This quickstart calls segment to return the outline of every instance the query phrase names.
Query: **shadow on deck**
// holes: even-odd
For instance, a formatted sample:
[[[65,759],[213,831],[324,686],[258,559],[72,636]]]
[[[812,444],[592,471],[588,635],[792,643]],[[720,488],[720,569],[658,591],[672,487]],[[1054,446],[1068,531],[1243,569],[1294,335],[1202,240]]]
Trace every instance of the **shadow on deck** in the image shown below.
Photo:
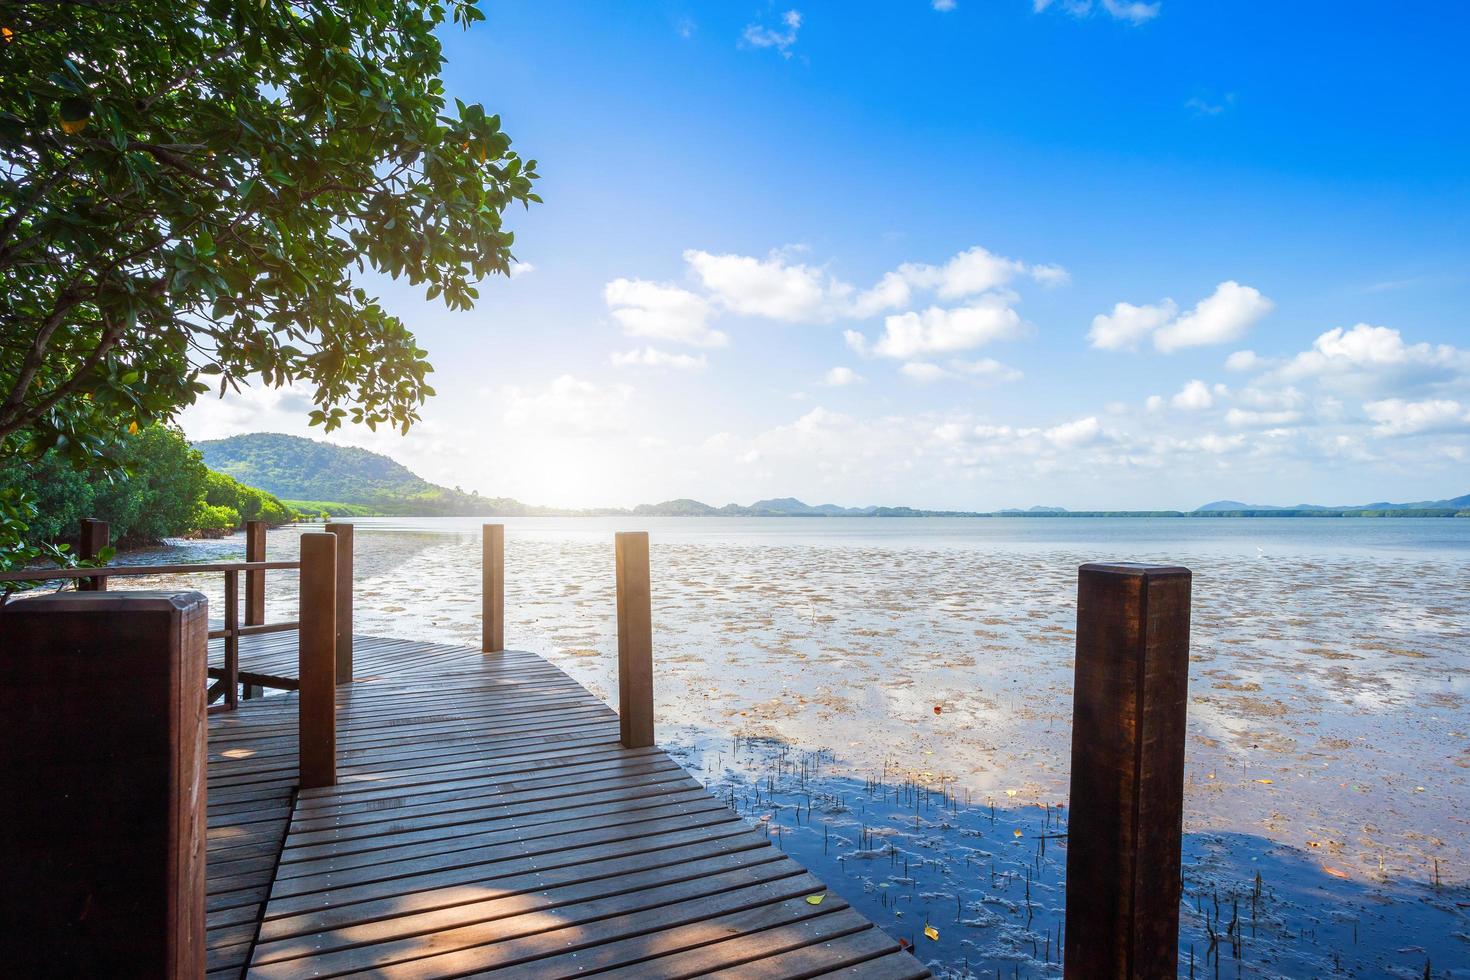
[[[337,786],[297,792],[297,693],[252,699],[209,719],[208,966],[210,977],[327,977],[367,971],[386,977],[441,977],[483,972],[541,977],[593,974],[629,977],[747,976],[803,978],[831,973],[865,977],[921,977],[929,974],[916,960],[716,799],[658,748],[623,748],[617,715],[545,659],[520,651],[486,654],[467,648],[372,637],[354,638],[357,680],[337,689]],[[294,675],[295,633],[248,638],[241,645],[242,670]]]

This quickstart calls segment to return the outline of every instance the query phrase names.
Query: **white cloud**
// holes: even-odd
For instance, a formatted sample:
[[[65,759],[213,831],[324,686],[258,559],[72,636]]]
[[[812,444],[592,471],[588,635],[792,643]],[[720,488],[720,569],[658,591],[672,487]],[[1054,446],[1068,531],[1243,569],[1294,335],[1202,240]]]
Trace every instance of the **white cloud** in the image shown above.
[[[1024,376],[1021,371],[990,358],[983,358],[973,361],[951,360],[948,365],[953,371],[983,380],[999,382],[1009,382],[1021,380]]]
[[[912,312],[887,316],[883,335],[872,349],[880,355],[902,359],[933,353],[947,353],[970,349],[1000,339],[1018,336],[1023,330],[1022,318],[1000,297],[982,297],[970,306],[953,309],[931,307],[920,313]]]
[[[1349,330],[1335,328],[1322,334],[1314,341],[1312,349],[1299,353],[1280,369],[1279,376],[1289,380],[1313,378],[1331,387],[1362,393],[1383,392],[1400,394],[1443,386],[1470,386],[1470,351],[1447,345],[1405,344],[1399,330],[1360,323]]]
[[[611,361],[616,366],[639,366],[659,368],[670,368],[682,370],[697,370],[707,367],[707,360],[704,354],[694,355],[666,352],[650,346],[611,354]]]
[[[679,287],[637,279],[619,278],[607,283],[603,297],[627,335],[709,347],[722,346],[727,342],[726,334],[708,327],[707,321],[712,313],[706,299]]]
[[[1005,284],[1027,269],[1024,263],[997,255],[980,246],[974,246],[954,256],[942,267],[934,271],[938,294],[941,298],[953,300],[987,291]],[[934,267],[917,267],[929,270]]]
[[[776,48],[786,59],[791,57],[790,48],[796,43],[799,30],[802,24],[802,18],[800,12],[793,9],[785,12],[780,19],[781,27],[770,27],[753,23],[746,26],[743,35],[744,42],[759,48]]]
[[[1240,350],[1229,355],[1225,362],[1226,369],[1233,371],[1248,371],[1257,369],[1264,364],[1264,360],[1252,350]]]
[[[932,8],[937,11],[942,12],[949,12],[955,10],[957,5],[957,0],[932,0]]]
[[[1125,20],[1135,24],[1140,24],[1157,17],[1161,10],[1161,2],[1148,3],[1137,0],[1102,0],[1102,6],[1108,13],[1116,19]]]
[[[833,387],[839,387],[862,383],[865,379],[850,367],[838,366],[830,369],[824,377],[822,384]]]
[[[1148,396],[1145,402],[1146,410],[1152,413],[1162,410],[1165,404],[1165,399],[1159,395],[1156,394]]]
[[[1209,388],[1203,381],[1195,379],[1187,382],[1179,392],[1172,397],[1171,404],[1176,408],[1192,411],[1207,409],[1213,405],[1213,398]]]
[[[1261,411],[1236,408],[1232,408],[1227,411],[1225,418],[1228,425],[1235,428],[1262,428],[1296,424],[1303,418],[1299,411],[1291,410]]]
[[[509,386],[502,392],[504,421],[511,426],[577,436],[604,435],[623,431],[627,428],[626,415],[634,390],[628,385],[601,386],[566,373],[556,378],[545,389],[535,390],[519,386]]]
[[[1374,432],[1381,435],[1403,435],[1434,431],[1451,431],[1470,427],[1470,408],[1450,399],[1437,399],[1415,402],[1394,398],[1367,403],[1363,406],[1366,414],[1376,423]]]
[[[870,351],[866,337],[860,332],[856,330],[848,329],[843,331],[844,341],[849,348],[860,355],[865,357],[869,355]]]
[[[851,287],[834,280],[819,268],[800,264],[788,264],[784,253],[774,252],[764,259],[732,254],[717,255],[697,249],[688,249],[682,255],[703,285],[724,308],[736,313],[792,322],[819,322],[836,316]]]
[[[1212,295],[1201,301],[1188,313],[1154,333],[1155,346],[1161,351],[1168,352],[1187,347],[1229,342],[1239,339],[1258,321],[1274,308],[1274,303],[1252,287],[1241,285],[1233,280],[1221,283]]]
[[[1178,307],[1172,299],[1165,299],[1154,305],[1136,305],[1125,302],[1116,303],[1111,313],[1094,316],[1088,336],[1092,346],[1101,349],[1132,349],[1152,333],[1155,348],[1166,353],[1186,347],[1228,342],[1240,338],[1260,319],[1274,308],[1274,303],[1254,288],[1231,281],[1225,281],[1187,313],[1176,317]]]
[[[1062,449],[1072,449],[1094,442],[1101,435],[1101,425],[1096,417],[1090,416],[1055,426],[1044,431],[1043,436],[1055,446]]]
[[[1088,336],[1092,346],[1101,349],[1132,349],[1145,337],[1171,320],[1177,312],[1177,307],[1172,300],[1165,299],[1160,304],[1138,306],[1125,302],[1116,303],[1111,314],[1100,314],[1094,317]]]
[[[1115,19],[1125,21],[1136,25],[1144,23],[1158,16],[1161,11],[1161,0],[1153,2],[1141,2],[1141,0],[1100,0],[1098,7]],[[1060,8],[1074,17],[1081,18],[1090,15],[1095,8],[1094,0],[1061,0]],[[1039,14],[1053,5],[1054,0],[1033,0],[1033,10]]]
[[[917,382],[925,384],[952,377],[951,373],[935,364],[924,362],[907,362],[900,368],[900,372],[906,377]]]
[[[1030,275],[1037,283],[1049,288],[1061,286],[1070,283],[1071,279],[1070,273],[1060,265],[1052,264],[1033,265],[1030,270]]]
[[[533,272],[536,270],[536,266],[528,262],[517,261],[511,264],[509,268],[509,278],[514,279]]]

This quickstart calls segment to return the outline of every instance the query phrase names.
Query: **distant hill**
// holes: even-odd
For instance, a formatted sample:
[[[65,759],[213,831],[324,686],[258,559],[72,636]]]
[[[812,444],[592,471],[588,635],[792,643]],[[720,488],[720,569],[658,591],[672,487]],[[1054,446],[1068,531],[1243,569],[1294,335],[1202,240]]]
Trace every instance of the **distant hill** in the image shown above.
[[[1377,502],[1368,504],[1331,506],[1300,504],[1293,506],[1250,504],[1232,500],[1222,500],[1210,502],[1199,507],[1192,513],[1196,515],[1255,514],[1277,513],[1283,516],[1294,515],[1319,515],[1368,512],[1458,511],[1470,508],[1470,494],[1448,499],[1402,503]]]
[[[194,444],[210,468],[312,511],[362,515],[367,513],[432,515],[496,513],[519,513],[524,506],[513,500],[485,498],[476,493],[447,488],[428,482],[388,456],[353,447],[345,447],[278,433],[252,433]],[[332,508],[333,503],[354,506]]]
[[[1211,502],[1189,514],[1173,511],[1126,512],[1070,511],[1053,505],[991,512],[923,510],[904,506],[845,507],[833,504],[810,505],[793,497],[764,498],[747,506],[732,503],[717,507],[694,499],[680,498],[635,507],[577,510],[530,505],[509,497],[491,497],[431,483],[386,455],[277,433],[253,433],[194,444],[210,468],[271,494],[305,512],[353,516],[390,515],[455,516],[617,516],[892,517],[989,517],[1068,518],[1097,516],[1134,517],[1339,516],[1358,514],[1393,516],[1447,516],[1461,511],[1470,517],[1470,495],[1445,500],[1403,504],[1380,503],[1348,508],[1327,508],[1311,504],[1287,508],[1225,500]]]

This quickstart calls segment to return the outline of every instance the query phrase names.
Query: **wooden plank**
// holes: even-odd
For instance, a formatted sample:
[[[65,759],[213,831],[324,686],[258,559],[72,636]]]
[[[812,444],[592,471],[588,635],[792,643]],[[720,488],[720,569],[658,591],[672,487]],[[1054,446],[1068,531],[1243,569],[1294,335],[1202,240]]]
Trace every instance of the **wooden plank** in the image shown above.
[[[439,977],[493,969],[524,976],[567,976],[598,970],[625,977],[695,976],[738,967],[786,977],[851,967],[879,976],[924,976],[923,968],[834,895],[816,907],[803,899],[825,888],[655,747],[624,748],[614,714],[555,667],[523,650],[486,655],[445,645],[355,637],[356,682],[336,691],[338,784],[294,791],[298,694],[246,702],[235,715],[210,718],[209,976],[297,977],[369,972],[380,976]],[[277,664],[293,654],[281,635],[242,639],[242,660],[250,666],[252,639]]]

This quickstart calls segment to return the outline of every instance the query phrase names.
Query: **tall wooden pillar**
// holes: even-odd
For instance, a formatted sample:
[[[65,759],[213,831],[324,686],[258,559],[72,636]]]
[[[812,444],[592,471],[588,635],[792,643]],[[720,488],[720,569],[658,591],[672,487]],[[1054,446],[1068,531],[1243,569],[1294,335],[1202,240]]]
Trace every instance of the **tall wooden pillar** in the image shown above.
[[[618,640],[620,740],[628,749],[654,745],[652,675],[651,596],[648,532],[618,532],[615,539],[615,552]]]
[[[261,625],[265,623],[265,572],[261,570],[245,572],[245,626]],[[250,562],[263,562],[267,560],[267,523],[262,520],[245,521],[245,561]]]
[[[325,531],[336,536],[336,683],[351,683],[354,677],[353,654],[353,554],[354,545],[353,525],[349,523],[330,523],[325,525]]]
[[[110,527],[107,521],[83,517],[80,522],[78,557],[88,560],[96,559],[104,549],[110,546]],[[82,591],[107,591],[107,577],[100,576],[78,580],[77,588]]]
[[[482,530],[482,652],[499,652],[504,650],[504,524],[484,524]]]
[[[309,531],[300,536],[301,567],[300,572],[298,731],[299,763],[299,783],[302,790],[335,785],[336,729],[335,701],[336,687],[336,535]]]
[[[206,598],[197,592],[68,592],[17,600],[0,609],[0,872],[0,973],[9,976],[115,976],[202,977],[205,970],[206,718],[208,608]]]
[[[1191,572],[1183,567],[1130,564],[1087,564],[1079,572],[1070,807],[1067,849],[1065,969],[1067,979],[1175,977],[1178,953],[1183,791],[1188,683]]]

